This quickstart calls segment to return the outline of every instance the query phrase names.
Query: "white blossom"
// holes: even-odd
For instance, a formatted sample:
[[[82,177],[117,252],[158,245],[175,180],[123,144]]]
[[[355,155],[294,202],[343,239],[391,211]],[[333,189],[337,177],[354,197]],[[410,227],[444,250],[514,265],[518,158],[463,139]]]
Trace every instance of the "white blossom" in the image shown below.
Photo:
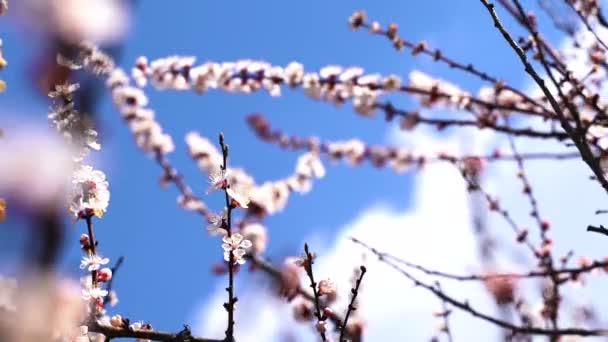
[[[191,157],[196,160],[200,169],[206,172],[219,168],[222,163],[222,156],[211,142],[207,139],[203,137],[197,132],[191,132],[186,135],[186,143]]]
[[[234,262],[240,264],[244,264],[245,262],[244,256],[246,255],[247,251],[252,245],[251,241],[244,239],[242,235],[238,233],[235,233],[230,236],[224,236],[223,241],[222,247],[224,250],[224,259],[229,262],[230,260],[230,254],[232,253],[234,257]]]
[[[82,298],[85,300],[89,300],[93,299],[98,300],[108,295],[108,291],[104,289],[97,287],[90,287],[92,288],[88,288],[82,289]]]
[[[251,187],[245,184],[234,184],[227,188],[226,191],[233,201],[235,201],[238,206],[242,208],[247,208],[250,201],[250,195]]]
[[[94,170],[91,166],[85,165],[81,165],[73,174],[71,199],[69,209],[75,217],[92,214],[101,217],[108,207],[110,195],[108,188],[108,183],[103,172],[98,170]]]
[[[209,223],[207,227],[208,232],[212,235],[226,235],[227,231],[225,225],[225,221],[227,218],[227,209],[225,206],[219,214],[212,214],[209,219]]]
[[[80,268],[83,269],[87,268],[89,270],[87,271],[92,271],[99,270],[102,265],[106,265],[109,261],[109,259],[100,257],[99,255],[94,254],[89,256],[84,256],[81,260]]]
[[[301,155],[298,159],[296,167],[296,174],[302,175],[308,177],[312,177],[321,178],[325,176],[325,169],[318,156],[316,153],[308,152],[308,153]]]

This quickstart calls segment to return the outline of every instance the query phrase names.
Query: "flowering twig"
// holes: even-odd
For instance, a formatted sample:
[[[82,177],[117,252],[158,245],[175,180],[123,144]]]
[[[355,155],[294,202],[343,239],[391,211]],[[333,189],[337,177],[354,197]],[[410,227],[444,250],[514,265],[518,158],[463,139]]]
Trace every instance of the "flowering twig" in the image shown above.
[[[322,314],[320,303],[320,297],[319,293],[317,289],[317,283],[315,282],[312,267],[314,260],[314,256],[310,253],[309,248],[307,243],[305,243],[304,248],[305,253],[305,257],[302,261],[305,271],[310,280],[310,286],[313,292],[314,301],[315,307],[315,315],[318,321],[317,324],[318,325],[322,322],[324,322],[325,318]],[[324,329],[317,328],[317,330],[322,339],[323,342],[327,341],[326,335]]]
[[[237,300],[237,299],[234,295],[234,267],[236,266],[234,252],[229,250],[228,269],[228,286],[226,290],[228,293],[228,302],[224,303],[224,306],[228,314],[228,320],[226,332],[226,340],[231,342],[234,338],[234,306]],[[225,183],[223,187],[225,198],[225,204],[227,209],[226,220],[226,230],[228,239],[232,237],[231,218],[233,206],[230,196],[227,190],[229,184]],[[227,171],[227,161],[229,150],[228,145],[225,144],[223,132],[219,134],[219,142],[221,147],[223,160],[221,167],[221,171],[224,175]]]
[[[104,298],[104,305],[105,305],[111,302],[112,296],[113,282],[115,278],[116,274],[118,270],[122,265],[124,261],[124,257],[120,256],[117,260],[113,267],[110,269],[112,276],[107,282],[106,289],[107,290],[109,295],[105,297]]]
[[[113,327],[115,326],[101,324],[95,320],[92,320],[87,323],[88,329],[91,332],[101,333],[106,336],[106,339],[117,338],[132,338],[144,340],[163,341],[186,342],[225,342],[225,340],[221,340],[191,336],[183,337],[178,333],[171,333],[167,332],[143,329],[132,329],[128,327]]]
[[[510,34],[504,27],[498,17],[494,9],[494,5],[487,0],[480,0],[491,16],[496,27],[510,46],[518,56],[526,71],[540,88],[558,117],[562,127],[568,134],[581,153],[581,157],[589,167],[606,192],[608,192],[608,183],[597,161],[591,152],[584,138],[579,135],[571,125],[559,104],[551,92],[547,87],[545,82],[530,63],[521,47],[514,41]],[[539,41],[539,37],[536,31],[532,29],[525,18],[518,17],[522,21],[535,33],[536,41]],[[543,57],[542,52],[544,48],[540,47],[539,52],[542,61]],[[560,93],[561,89],[558,84],[557,88]],[[553,75],[549,70],[548,75]],[[514,2],[519,5],[518,1]]]
[[[377,254],[377,250],[368,248],[379,260],[391,267],[411,281],[416,286],[423,288],[431,293],[441,300],[473,316],[502,328],[518,334],[535,335],[539,335],[555,337],[571,335],[582,336],[608,336],[608,329],[602,329],[566,328],[551,328],[547,329],[533,326],[519,326],[509,322],[484,313],[474,308],[466,301],[460,301],[446,294],[446,293],[432,285],[421,281],[402,268],[397,264],[389,259],[385,258],[382,254]]]
[[[537,160],[559,160],[579,158],[580,154],[576,152],[553,153],[549,152],[537,152],[516,154],[505,154],[498,150],[486,155],[470,155],[458,156],[439,151],[434,154],[424,155],[403,147],[395,145],[368,145],[358,139],[352,139],[344,141],[322,141],[317,136],[301,137],[287,134],[279,129],[273,129],[268,120],[260,113],[252,113],[247,116],[247,122],[254,131],[257,137],[266,142],[275,144],[283,148],[295,150],[306,150],[327,155],[329,159],[345,159],[351,165],[356,165],[367,160],[377,167],[381,167],[387,164],[397,171],[405,170],[412,164],[423,166],[424,164],[445,161],[455,163],[475,159],[491,162],[496,161]]]
[[[431,50],[425,42],[413,43],[404,39],[397,34],[397,25],[393,23],[389,24],[387,29],[383,29],[377,21],[371,22],[366,21],[366,14],[362,11],[355,11],[349,19],[349,24],[355,29],[362,27],[367,29],[373,34],[386,37],[393,45],[396,50],[401,50],[406,47],[411,50],[412,55],[422,54],[431,57],[436,61],[442,62],[446,64],[451,68],[457,69],[476,76],[485,81],[494,83],[498,91],[507,90],[517,94],[525,102],[536,107],[546,116],[553,117],[553,113],[549,112],[540,102],[530,97],[525,93],[517,89],[506,84],[502,81],[490,75],[486,72],[479,70],[472,64],[466,64],[458,62],[445,56],[440,49]]]
[[[258,256],[249,256],[248,257],[253,263],[256,267],[256,269],[260,269],[270,276],[278,280],[281,279],[282,275],[281,271],[274,266],[269,262]],[[336,327],[340,327],[344,326],[344,318],[342,317],[333,310],[327,313],[328,318]],[[315,297],[303,288],[299,284],[295,290],[298,295],[310,302],[314,304]]]
[[[442,323],[440,331],[442,331],[446,336],[448,340],[448,342],[453,342],[452,330],[451,330],[449,322],[449,317],[451,313],[451,310],[450,310],[446,301],[442,300],[442,308],[441,312],[435,314],[438,316],[442,318]],[[435,285],[439,291],[442,291],[441,286],[439,282],[436,282]]]
[[[352,312],[356,310],[355,304],[356,298],[358,294],[359,288],[364,275],[366,272],[366,267],[362,265],[360,268],[360,273],[359,277],[356,281],[355,286],[351,290],[351,300],[348,306],[345,316],[343,324],[340,329],[339,342],[345,341],[344,338],[345,332],[347,328],[348,320]]]
[[[599,36],[596,31],[591,26],[589,22],[582,12],[583,11],[581,11],[575,7],[574,2],[570,1],[571,0],[562,1],[565,3],[574,11],[583,23],[587,30],[593,35],[596,40],[604,49],[608,50],[608,46]],[[598,14],[599,12],[599,7],[598,9]]]
[[[429,269],[421,265],[416,264],[379,250],[354,237],[348,237],[351,241],[369,250],[382,260],[387,259],[413,269],[415,269],[428,275],[435,276],[458,281],[486,281],[491,279],[502,278],[520,279],[529,278],[541,278],[566,275],[573,278],[581,274],[589,272],[598,269],[604,269],[608,268],[608,260],[602,261],[594,261],[579,267],[566,267],[549,270],[549,269],[537,271],[535,270],[520,273],[514,272],[510,272],[483,274],[460,275]],[[608,230],[604,233],[608,236]]]

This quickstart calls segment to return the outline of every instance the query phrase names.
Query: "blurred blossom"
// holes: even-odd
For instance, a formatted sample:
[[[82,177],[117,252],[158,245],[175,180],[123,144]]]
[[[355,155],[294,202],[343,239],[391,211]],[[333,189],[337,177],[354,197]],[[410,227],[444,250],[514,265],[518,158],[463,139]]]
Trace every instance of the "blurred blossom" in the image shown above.
[[[24,23],[33,29],[47,34],[52,33],[58,36],[64,41],[72,43],[79,43],[84,40],[99,43],[109,43],[120,39],[127,30],[129,18],[128,12],[123,2],[116,0],[22,0],[15,2],[16,11]]]
[[[5,220],[6,214],[6,200],[2,198],[0,198],[0,223]]]
[[[13,278],[4,277],[0,274],[0,311],[5,310],[9,311],[13,311],[16,309],[15,304],[15,298],[17,287],[17,281]]]
[[[0,337],[7,341],[20,342],[35,342],[40,341],[63,340],[77,333],[79,323],[85,318],[86,308],[79,295],[79,286],[71,281],[59,279],[48,276],[36,276],[31,278],[20,281],[16,291],[15,303],[16,315],[12,317],[19,317],[18,324],[8,324],[0,327]],[[7,317],[10,323],[11,317]]]
[[[251,253],[256,254],[262,253],[266,249],[268,241],[268,236],[267,231],[265,227],[258,223],[248,223],[241,229],[241,233],[245,239],[251,241],[252,244]]]
[[[48,134],[35,128],[31,127],[26,129],[10,128],[11,134],[0,140],[0,193],[8,197],[8,203],[14,198],[18,200],[20,204],[39,209],[49,207],[54,207],[63,202],[66,190],[72,170],[72,159],[73,153],[66,144],[57,137]]]

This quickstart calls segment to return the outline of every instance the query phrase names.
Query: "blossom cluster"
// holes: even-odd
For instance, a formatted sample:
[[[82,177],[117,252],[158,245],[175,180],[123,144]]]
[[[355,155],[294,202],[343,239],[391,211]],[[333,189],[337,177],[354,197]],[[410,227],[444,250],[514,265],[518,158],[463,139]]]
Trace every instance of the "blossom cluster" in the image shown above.
[[[174,151],[174,145],[171,136],[163,132],[161,125],[155,119],[154,111],[148,108],[148,98],[140,88],[131,86],[129,76],[121,69],[116,67],[113,60],[94,45],[82,44],[80,48],[81,53],[76,60],[61,59],[63,64],[72,68],[84,68],[94,74],[106,78],[106,87],[110,90],[114,104],[121,114],[123,119],[128,123],[137,144],[142,150],[150,154],[166,154]]]
[[[264,61],[242,60],[231,62],[207,62],[196,66],[194,57],[171,56],[149,62],[141,56],[132,70],[132,75],[139,86],[145,86],[149,80],[152,85],[160,89],[188,90],[192,89],[199,93],[203,93],[210,89],[221,89],[229,92],[250,93],[263,89],[273,96],[280,96],[282,84],[291,87],[302,87],[307,95],[318,100],[324,100],[337,105],[350,101],[358,113],[367,116],[372,115],[376,109],[379,96],[386,92],[400,89],[401,81],[397,75],[382,76],[378,74],[364,74],[364,69],[357,67],[344,67],[336,65],[329,65],[320,69],[319,72],[305,72],[303,64],[294,61],[284,67],[272,65]]]
[[[83,218],[92,215],[102,217],[109,204],[110,192],[109,194],[108,185],[105,175],[102,171],[96,170],[87,165],[81,165],[74,171],[72,179],[72,189],[69,207],[70,212],[77,218]]]
[[[309,152],[299,157],[296,166],[294,174],[285,178],[275,181],[269,181],[258,185],[253,178],[240,168],[229,168],[220,176],[226,179],[230,186],[248,190],[248,197],[252,204],[249,209],[254,212],[261,210],[261,213],[271,215],[282,210],[286,205],[291,192],[305,193],[311,190],[313,178],[322,178],[325,174],[325,169],[320,161],[317,153]],[[212,174],[220,169],[222,158],[219,152],[211,142],[196,132],[192,132],[185,136],[190,155],[197,163],[202,171]],[[212,181],[212,186],[220,181],[217,179]]]
[[[64,138],[67,142],[77,150],[77,154],[74,161],[80,162],[91,150],[100,150],[100,145],[97,140],[97,133],[85,120],[82,113],[78,112],[75,108],[75,104],[73,100],[73,94],[79,89],[79,84],[72,84],[68,83],[56,85],[54,90],[48,94],[54,100],[48,117],[51,124]]]
[[[453,108],[463,108],[470,104],[471,94],[461,89],[457,86],[447,81],[434,78],[427,74],[417,70],[415,70],[409,73],[409,84],[410,86],[424,91],[430,93],[430,96],[419,95],[421,104],[428,107],[439,104],[452,107]],[[444,94],[448,96],[439,96],[439,94]]]

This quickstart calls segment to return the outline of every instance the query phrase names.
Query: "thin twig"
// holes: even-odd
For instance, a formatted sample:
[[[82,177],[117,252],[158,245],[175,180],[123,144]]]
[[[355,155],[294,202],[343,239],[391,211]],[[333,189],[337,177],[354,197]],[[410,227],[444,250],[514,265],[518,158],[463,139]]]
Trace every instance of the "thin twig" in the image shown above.
[[[430,292],[438,298],[467,313],[473,316],[502,328],[518,334],[539,335],[555,337],[571,335],[582,336],[608,336],[608,329],[602,329],[565,328],[559,329],[548,329],[531,326],[519,326],[509,322],[487,314],[480,311],[471,306],[467,301],[460,301],[448,295],[444,292],[436,288],[432,285],[421,281],[405,270],[401,268],[395,263],[390,260],[385,258],[381,255],[375,254],[373,249],[368,249],[377,256],[379,260],[397,271],[411,281],[414,285],[422,288]]]
[[[323,320],[323,317],[320,306],[319,294],[317,290],[317,284],[314,279],[314,275],[312,269],[313,257],[309,250],[307,242],[304,247],[306,259],[304,262],[304,268],[311,282],[310,287],[312,288],[314,300],[315,308],[315,315],[319,323]],[[325,332],[321,329],[317,329],[323,341],[327,340]]]
[[[226,309],[228,314],[228,319],[226,332],[226,341],[234,341],[234,305],[237,300],[234,295],[234,277],[235,257],[232,249],[229,254],[228,267],[228,286],[226,290],[228,294],[228,302],[224,303]],[[227,190],[228,185],[224,185],[223,187],[225,198],[225,204],[227,208],[226,229],[228,238],[232,238],[231,223],[231,215],[233,207],[230,197]],[[223,132],[219,134],[219,142],[222,150],[223,162],[221,166],[221,170],[224,174],[227,170],[227,161],[229,150],[228,145],[225,144]]]
[[[360,268],[360,273],[359,277],[356,282],[355,286],[351,290],[352,297],[345,315],[344,322],[340,329],[339,342],[345,341],[344,336],[347,328],[348,320],[352,312],[356,310],[355,303],[356,299],[362,279],[366,272],[366,267],[362,265]]]

